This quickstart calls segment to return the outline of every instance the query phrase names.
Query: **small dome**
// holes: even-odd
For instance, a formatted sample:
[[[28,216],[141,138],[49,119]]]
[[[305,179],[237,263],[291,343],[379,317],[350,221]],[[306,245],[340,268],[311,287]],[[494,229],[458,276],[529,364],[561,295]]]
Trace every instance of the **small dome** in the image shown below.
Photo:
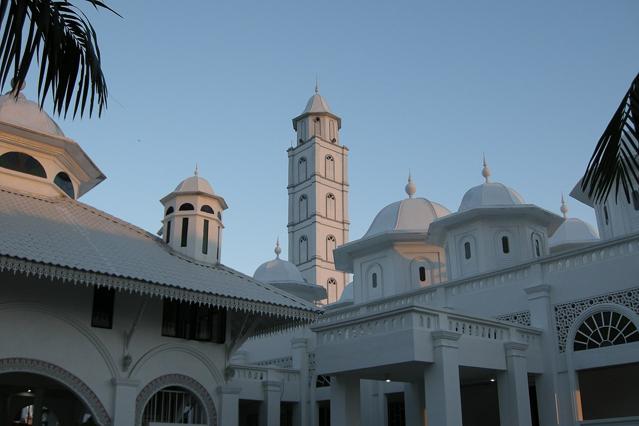
[[[205,193],[211,195],[215,195],[212,187],[207,180],[201,177],[196,174],[184,180],[176,187],[174,192],[200,192]]]
[[[596,230],[589,224],[577,218],[567,218],[558,228],[548,241],[551,248],[571,244],[578,244],[595,242],[599,240],[599,236]]]
[[[52,120],[47,113],[43,111],[37,103],[29,100],[21,93],[20,93],[16,99],[13,93],[10,92],[0,96],[0,121],[38,132],[59,137],[64,137],[65,135],[55,121]]]
[[[257,280],[262,282],[271,284],[276,283],[304,283],[304,280],[299,270],[293,263],[283,260],[278,257],[278,258],[265,262],[257,268],[253,276]]]
[[[327,102],[319,93],[315,93],[309,100],[302,114],[313,113],[331,113],[330,107]]]
[[[400,231],[411,231],[426,232],[433,221],[451,213],[447,208],[440,204],[423,198],[409,198],[391,204],[385,207],[378,213],[365,235],[365,237],[385,232]]]
[[[525,202],[522,196],[514,190],[498,182],[486,182],[468,190],[464,195],[458,211],[461,212],[477,208],[510,206],[524,204]]]

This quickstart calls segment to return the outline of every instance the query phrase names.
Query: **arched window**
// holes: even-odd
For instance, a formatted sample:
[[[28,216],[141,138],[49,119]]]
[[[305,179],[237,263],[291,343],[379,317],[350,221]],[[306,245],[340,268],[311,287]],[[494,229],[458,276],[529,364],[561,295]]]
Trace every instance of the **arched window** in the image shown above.
[[[501,239],[502,252],[505,254],[509,254],[510,252],[509,242],[509,238],[506,236],[502,236]]]
[[[192,204],[188,203],[184,203],[179,207],[179,211],[192,211],[194,210],[194,206]]]
[[[336,122],[333,120],[329,120],[329,137],[331,142],[335,143],[336,141]]]
[[[420,266],[419,269],[419,278],[420,282],[425,282],[426,280],[426,269],[424,266]]]
[[[142,418],[142,425],[157,424],[194,424],[198,425],[209,424],[206,411],[200,400],[192,393],[188,390],[184,388],[176,386],[171,386],[162,389],[152,396],[145,407]]]
[[[609,215],[608,211],[607,206],[604,205],[603,210],[604,214],[605,224],[608,225],[609,223]]]
[[[317,136],[321,136],[321,121],[319,117],[316,117],[314,121],[314,135]]]
[[[639,333],[634,323],[625,316],[617,312],[611,311],[603,311],[596,313],[585,319],[579,327],[576,333],[573,347],[574,351],[578,351],[597,348],[623,344],[639,341]]]
[[[299,124],[299,143],[302,144],[304,143],[307,138],[306,129],[307,128],[305,119],[304,121],[303,119]]]
[[[170,207],[166,210],[165,215],[166,216],[167,216],[173,213],[174,213],[174,209],[173,207]]]
[[[328,237],[327,235],[326,246],[326,260],[330,262],[334,262],[333,252],[336,248],[336,239],[333,235],[329,235]]]
[[[70,178],[67,173],[63,172],[59,172],[54,179],[54,183],[64,192],[71,198],[75,198],[75,192]]]
[[[299,242],[299,262],[302,263],[308,261],[308,241],[307,237],[304,235],[300,237]]]
[[[44,168],[38,160],[27,154],[19,152],[9,152],[0,156],[0,167],[35,176],[43,178],[47,178]]]
[[[542,244],[541,237],[538,233],[532,233],[531,237],[533,253],[535,257],[541,257],[543,253],[543,248]]]
[[[326,216],[331,219],[335,219],[336,217],[336,200],[334,195],[329,193],[326,197]]]
[[[470,241],[469,243],[468,241],[464,243],[464,254],[466,260],[471,259],[472,255]]]
[[[305,157],[301,157],[298,163],[298,182],[302,182],[307,179],[307,161]]]
[[[300,221],[306,219],[308,216],[308,200],[307,196],[304,194],[300,196],[299,201],[299,219]]]
[[[203,205],[200,210],[203,212],[211,214],[214,214],[214,211],[212,207],[208,205]]]
[[[329,155],[328,154],[325,158],[325,177],[328,179],[334,179],[335,177],[335,164],[333,156]]]
[[[378,284],[378,277],[377,272],[373,272],[371,278],[371,284],[373,288],[377,288]]]
[[[337,301],[338,299],[338,294],[337,281],[333,278],[329,278],[327,281],[327,296],[328,296],[332,293],[334,298],[330,298],[328,299],[332,299],[332,301]]]

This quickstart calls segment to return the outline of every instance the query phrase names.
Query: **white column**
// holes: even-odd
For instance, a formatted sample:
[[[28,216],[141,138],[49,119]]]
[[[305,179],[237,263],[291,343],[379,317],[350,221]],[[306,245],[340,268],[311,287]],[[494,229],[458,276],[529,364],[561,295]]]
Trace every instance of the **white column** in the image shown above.
[[[425,426],[425,412],[424,401],[425,397],[424,392],[424,385],[422,381],[419,382],[406,383],[404,392],[405,400],[405,412],[406,424],[412,426]]]
[[[360,426],[360,383],[359,378],[340,376],[332,376],[331,383],[330,422],[331,426]]]
[[[507,371],[503,372],[498,375],[498,387],[500,418],[500,424],[505,425],[532,426],[530,408],[530,403],[528,383],[528,378],[525,352],[528,345],[524,343],[516,342],[506,342],[504,346],[506,358]]]
[[[304,338],[295,338],[291,340],[292,356],[292,368],[299,370],[300,374],[299,389],[299,400],[297,414],[299,418],[293,423],[303,426],[310,426],[311,424],[309,385],[310,381],[309,377],[308,356],[308,339]],[[311,382],[311,386],[315,385]]]
[[[458,348],[458,341],[461,335],[455,332],[439,330],[432,333],[434,358],[434,363],[426,368],[424,376],[425,384],[425,400],[427,424],[431,426],[462,426],[461,398],[460,389]]]
[[[551,304],[551,289],[549,285],[542,284],[526,288],[525,291],[527,295],[531,317],[531,325],[543,329],[544,333],[540,337],[544,373],[535,377],[535,383],[538,405],[539,421],[542,426],[556,426],[560,424],[558,416],[560,399],[556,361],[557,344],[554,331],[555,329]]]
[[[267,426],[280,426],[280,414],[281,402],[282,386],[281,382],[275,381],[267,381],[262,382],[264,393],[264,402],[263,406],[265,409],[265,420],[264,424]]]
[[[218,387],[218,392],[220,395],[220,415],[219,426],[237,426],[239,422],[239,395],[242,388],[225,385]]]
[[[128,379],[112,379],[112,383],[114,387],[114,397],[113,420],[113,425],[133,426],[135,423],[135,418],[136,400],[138,392],[139,381]]]

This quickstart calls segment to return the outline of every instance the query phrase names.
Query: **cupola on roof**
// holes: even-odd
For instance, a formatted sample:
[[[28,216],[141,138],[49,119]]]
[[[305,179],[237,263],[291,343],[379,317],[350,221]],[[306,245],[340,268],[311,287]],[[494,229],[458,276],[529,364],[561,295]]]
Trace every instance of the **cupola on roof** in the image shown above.
[[[596,230],[591,225],[580,219],[567,217],[568,207],[562,195],[561,206],[561,211],[565,220],[556,230],[549,240],[549,244],[551,248],[562,246],[589,243],[599,241],[599,236]]]
[[[425,198],[413,198],[416,188],[409,174],[409,179],[405,189],[409,198],[390,204],[383,208],[376,216],[364,237],[382,233],[398,231],[409,231],[426,232],[433,221],[451,213],[447,208],[440,204],[429,200]]]
[[[296,131],[297,129],[297,122],[303,118],[311,114],[326,115],[330,116],[337,120],[338,124],[338,128],[341,128],[341,118],[334,114],[329,107],[328,103],[325,99],[319,92],[319,87],[317,82],[315,88],[315,93],[310,97],[307,103],[305,108],[302,113],[293,119],[293,126]]]
[[[525,204],[523,197],[516,191],[501,183],[495,182],[490,182],[490,177],[491,173],[484,158],[484,166],[482,170],[482,175],[485,179],[485,182],[468,190],[464,195],[458,211],[461,212],[477,208],[509,206]]]
[[[45,112],[40,107],[38,103],[28,100],[21,91],[16,98],[14,92],[8,92],[0,97],[0,121],[41,133],[61,137],[66,137],[55,121]],[[19,90],[24,89],[24,82]]]
[[[197,165],[193,176],[189,177],[181,182],[175,189],[174,192],[179,193],[186,193],[199,192],[211,195],[215,195],[212,187],[209,182],[205,179],[199,176],[198,166]]]

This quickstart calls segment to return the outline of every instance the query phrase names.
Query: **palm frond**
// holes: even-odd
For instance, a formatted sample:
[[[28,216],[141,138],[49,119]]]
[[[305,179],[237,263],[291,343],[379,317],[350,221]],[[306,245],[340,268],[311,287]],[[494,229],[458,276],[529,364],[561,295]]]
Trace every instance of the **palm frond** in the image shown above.
[[[50,93],[52,97],[55,114],[67,116],[72,107],[74,117],[79,113],[82,117],[87,110],[90,116],[96,108],[99,116],[106,107],[108,93],[106,81],[101,68],[101,57],[96,33],[87,16],[78,8],[66,0],[0,0],[0,21],[2,37],[0,44],[0,90],[10,79],[16,86],[24,82],[35,57],[39,66],[38,89],[38,96],[41,107]],[[82,0],[97,8],[105,9],[117,14],[100,0]]]
[[[639,188],[639,75],[638,73],[597,144],[582,180],[582,189],[594,202],[601,202],[606,200],[614,187],[616,201],[618,198],[620,189],[622,189],[628,202],[632,191]]]

